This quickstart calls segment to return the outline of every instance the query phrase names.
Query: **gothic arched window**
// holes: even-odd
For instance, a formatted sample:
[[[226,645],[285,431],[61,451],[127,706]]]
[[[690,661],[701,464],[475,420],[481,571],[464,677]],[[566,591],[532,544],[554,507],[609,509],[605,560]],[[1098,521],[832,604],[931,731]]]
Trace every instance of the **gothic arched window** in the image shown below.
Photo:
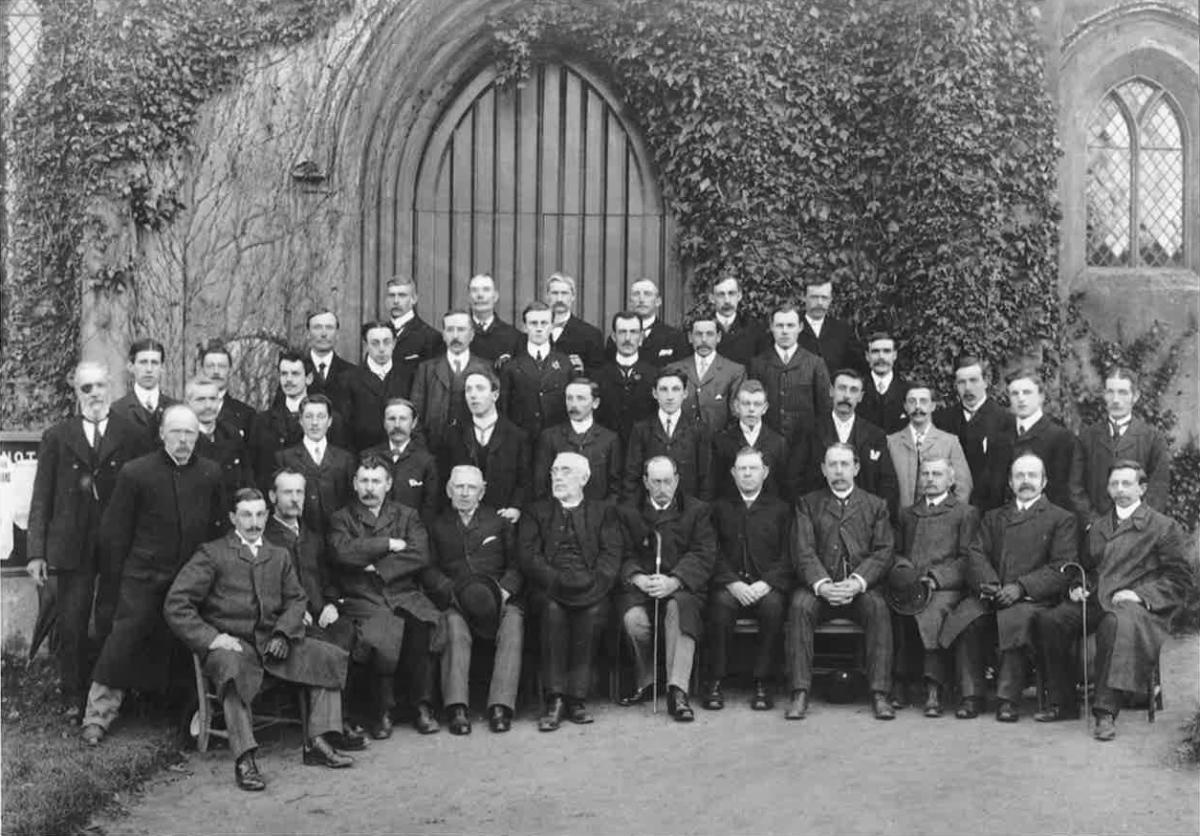
[[[1089,120],[1086,193],[1087,215],[1087,264],[1094,266],[1124,266],[1171,267],[1184,266],[1184,211],[1183,132],[1177,111],[1163,89],[1152,82],[1138,78],[1124,82],[1107,93]]]

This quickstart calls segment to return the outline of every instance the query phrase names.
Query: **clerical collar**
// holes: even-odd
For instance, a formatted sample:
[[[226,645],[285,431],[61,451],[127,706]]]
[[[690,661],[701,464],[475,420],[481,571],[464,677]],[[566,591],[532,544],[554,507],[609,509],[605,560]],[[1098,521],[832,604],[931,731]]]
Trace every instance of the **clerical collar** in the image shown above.
[[[1123,521],[1132,516],[1135,511],[1141,506],[1141,499],[1130,506],[1124,509],[1119,506],[1114,506],[1114,511],[1117,517],[1118,521]]]
[[[616,356],[616,361],[618,365],[625,368],[629,368],[635,365],[638,361],[639,357],[636,353],[628,357],[625,356],[618,353]]]
[[[743,493],[739,492],[743,501],[748,504],[752,503],[758,499],[761,494],[761,487],[760,490],[756,492],[752,495],[747,495]]]
[[[885,376],[878,376],[872,371],[872,376],[875,386],[877,392],[884,393],[890,386],[894,377],[894,371],[889,371]]]
[[[852,486],[843,492],[836,490],[831,487],[830,489],[834,496],[843,501],[846,501],[855,488]]]
[[[582,497],[571,503],[560,500],[560,507],[565,511],[571,511],[581,506],[583,502],[583,497]]]
[[[368,357],[367,362],[368,367],[373,373],[382,378],[387,376],[390,372],[392,368],[392,361],[389,359],[385,365],[381,365],[375,362],[372,358]]]
[[[415,318],[415,309],[392,320],[393,327],[397,330],[402,328]]]
[[[594,418],[590,415],[583,421],[577,421],[573,419],[569,419],[573,431],[577,434],[582,434],[590,430],[594,423]]]

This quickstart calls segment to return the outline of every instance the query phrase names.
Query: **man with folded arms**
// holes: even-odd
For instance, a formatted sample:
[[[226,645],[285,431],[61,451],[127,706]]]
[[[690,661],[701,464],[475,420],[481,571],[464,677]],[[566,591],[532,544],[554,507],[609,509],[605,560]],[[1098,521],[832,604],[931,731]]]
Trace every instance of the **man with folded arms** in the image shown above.
[[[262,540],[267,517],[267,503],[258,489],[244,488],[234,494],[230,516],[234,530],[222,539],[204,544],[178,574],[167,595],[163,611],[170,629],[195,653],[202,656],[204,670],[222,700],[231,749],[235,756],[235,783],[244,790],[258,791],[266,788],[255,761],[256,744],[250,707],[262,685],[265,672],[282,681],[303,684],[310,707],[303,757],[304,764],[341,768],[353,765],[353,759],[337,751],[330,740],[342,730],[341,693],[349,660],[345,650],[304,635],[305,596],[287,552]]]
[[[441,662],[441,686],[451,734],[470,734],[469,697],[469,671],[474,637],[496,644],[487,704],[489,725],[493,732],[506,732],[511,726],[520,674],[524,632],[524,609],[520,595],[524,581],[516,565],[515,528],[491,508],[480,505],[486,487],[481,470],[465,464],[452,469],[446,490],[452,507],[445,510],[430,525],[431,566],[423,573],[422,583],[431,599],[443,610],[448,636]]]
[[[620,567],[623,534],[614,509],[604,501],[585,499],[584,487],[590,475],[588,460],[576,453],[560,453],[551,466],[551,498],[532,503],[520,519],[518,533],[521,568],[529,586],[530,612],[538,619],[541,650],[541,676],[546,699],[545,713],[538,722],[539,731],[555,731],[564,717],[579,725],[594,722],[586,707],[596,646],[607,621],[609,594]]]

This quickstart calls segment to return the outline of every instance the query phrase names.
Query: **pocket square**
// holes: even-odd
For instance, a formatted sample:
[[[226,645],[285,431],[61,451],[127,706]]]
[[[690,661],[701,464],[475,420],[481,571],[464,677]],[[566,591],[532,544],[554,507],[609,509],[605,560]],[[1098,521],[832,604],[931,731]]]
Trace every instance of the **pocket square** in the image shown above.
[[[869,457],[871,461],[878,461],[881,456],[881,450],[869,450]]]
[[[424,484],[422,480],[418,480],[413,478],[409,478],[408,483],[410,487],[420,487]]]
[[[674,348],[665,348],[659,350],[658,354],[660,357],[665,356],[671,356],[674,352]]]
[[[485,538],[482,542],[481,547],[486,545],[490,542],[500,539],[496,535],[492,535]]]
[[[719,394],[717,394],[714,399],[715,401],[719,401],[723,399],[723,395]]]

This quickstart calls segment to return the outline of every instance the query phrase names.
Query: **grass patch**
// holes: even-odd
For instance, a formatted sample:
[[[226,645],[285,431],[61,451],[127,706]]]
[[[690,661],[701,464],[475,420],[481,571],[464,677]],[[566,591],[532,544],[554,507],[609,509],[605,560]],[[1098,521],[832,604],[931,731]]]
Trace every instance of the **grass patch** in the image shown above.
[[[134,712],[113,727],[116,734],[92,750],[79,739],[78,726],[61,715],[61,704],[57,696],[55,667],[51,659],[39,658],[27,664],[23,658],[6,656],[0,662],[2,729],[2,795],[0,818],[3,832],[12,836],[71,833],[85,825],[95,812],[140,786],[145,779],[178,756],[177,740],[164,716]]]

